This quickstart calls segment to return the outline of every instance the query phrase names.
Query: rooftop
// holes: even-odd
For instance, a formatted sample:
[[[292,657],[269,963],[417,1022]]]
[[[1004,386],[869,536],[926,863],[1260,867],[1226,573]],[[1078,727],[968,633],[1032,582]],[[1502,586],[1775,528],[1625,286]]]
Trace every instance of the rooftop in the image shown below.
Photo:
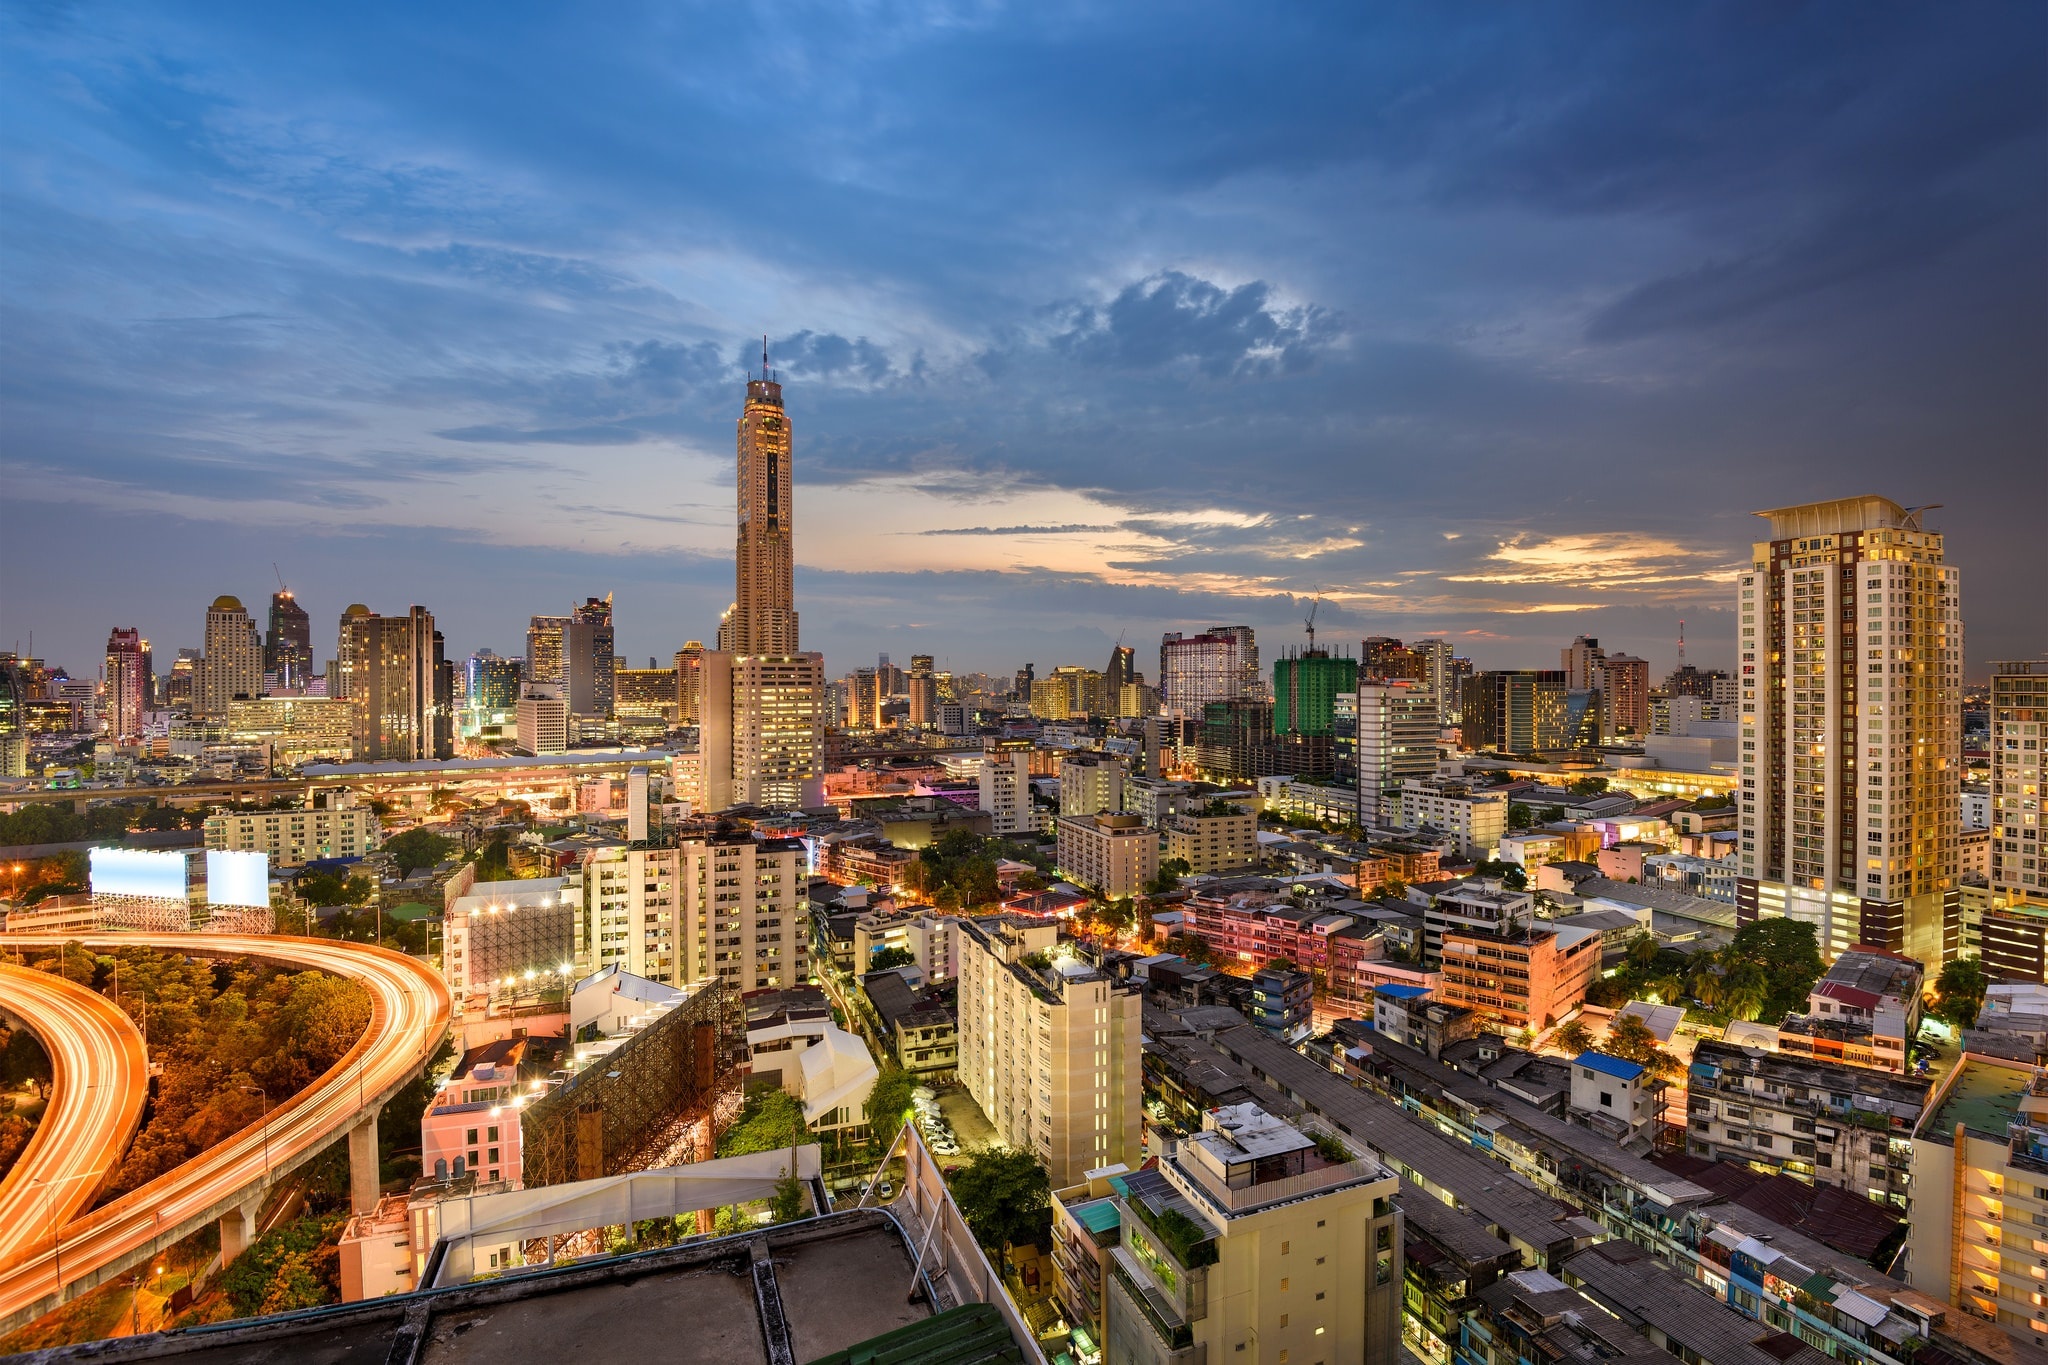
[[[1977,1135],[2001,1142],[2008,1138],[2008,1125],[2019,1120],[2021,1100],[2033,1077],[2033,1068],[1965,1055],[1939,1103],[1922,1122],[1916,1136],[1941,1145],[1953,1144],[1955,1128],[1960,1125]]]
[[[1590,1050],[1581,1053],[1574,1060],[1576,1065],[1625,1081],[1635,1080],[1644,1074],[1645,1068],[1638,1063]]]

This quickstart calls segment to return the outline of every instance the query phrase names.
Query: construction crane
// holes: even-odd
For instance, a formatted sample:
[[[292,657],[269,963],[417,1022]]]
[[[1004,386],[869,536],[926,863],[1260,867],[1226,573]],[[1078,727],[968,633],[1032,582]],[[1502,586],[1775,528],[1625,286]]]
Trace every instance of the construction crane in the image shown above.
[[[1309,649],[1313,651],[1315,644],[1315,620],[1320,602],[1320,590],[1318,586],[1314,591],[1311,606],[1305,619],[1305,627],[1308,639]]]

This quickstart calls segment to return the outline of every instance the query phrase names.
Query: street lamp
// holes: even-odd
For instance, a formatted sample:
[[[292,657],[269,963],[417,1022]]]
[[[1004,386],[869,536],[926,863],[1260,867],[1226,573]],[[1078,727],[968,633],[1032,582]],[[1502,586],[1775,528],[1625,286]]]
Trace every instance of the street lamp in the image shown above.
[[[237,1089],[243,1093],[261,1096],[264,1103],[262,1126],[262,1137],[264,1156],[264,1166],[266,1181],[270,1173],[270,1158],[268,1144],[268,1117],[270,1110],[270,1102],[266,1090],[257,1086],[238,1086]]]

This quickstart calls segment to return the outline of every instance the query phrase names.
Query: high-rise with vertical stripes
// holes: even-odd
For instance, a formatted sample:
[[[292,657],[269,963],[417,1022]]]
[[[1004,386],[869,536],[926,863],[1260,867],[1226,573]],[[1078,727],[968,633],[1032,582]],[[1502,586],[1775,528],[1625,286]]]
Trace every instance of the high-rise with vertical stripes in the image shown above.
[[[765,340],[761,378],[749,379],[737,436],[737,495],[736,588],[734,602],[719,630],[718,649],[736,654],[786,656],[798,651],[798,615],[793,604],[793,518],[792,433],[783,404],[781,385],[769,377]]]
[[[1954,952],[1960,928],[1958,799],[1960,790],[1962,629],[1958,571],[1945,562],[1943,536],[1924,527],[1922,512],[1873,495],[1768,510],[1769,538],[1757,542],[1737,588],[1741,737],[1738,917],[1743,922],[1779,913],[1814,924],[1822,952],[1831,957],[1860,942],[1906,953],[1936,968]]]

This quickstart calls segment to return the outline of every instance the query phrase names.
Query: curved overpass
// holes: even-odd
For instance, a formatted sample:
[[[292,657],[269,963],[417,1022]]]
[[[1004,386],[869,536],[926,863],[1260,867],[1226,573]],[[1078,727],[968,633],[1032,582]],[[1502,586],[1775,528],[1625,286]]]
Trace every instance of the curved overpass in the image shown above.
[[[230,1219],[245,1230],[268,1187],[347,1133],[359,1199],[364,1155],[360,1141],[367,1134],[368,1184],[374,1199],[375,1115],[380,1106],[421,1071],[448,1032],[452,1002],[438,971],[419,959],[368,945],[281,936],[108,933],[82,936],[10,935],[6,942],[45,947],[73,940],[91,948],[146,946],[196,955],[257,958],[300,969],[315,968],[361,982],[371,995],[371,1018],[365,1033],[341,1060],[309,1088],[200,1156],[65,1226],[52,1245],[46,1241],[0,1271],[0,1331],[30,1321],[220,1218],[227,1244]],[[107,1151],[71,1152],[78,1175],[111,1162]]]
[[[40,1038],[52,1065],[52,1087],[44,1115],[29,1143],[0,1186],[0,1267],[5,1267],[38,1246],[49,1247],[54,1234],[91,1201],[136,1130],[147,1093],[148,1065],[141,1034],[123,1011],[98,993],[45,972],[0,964],[0,1003]]]

